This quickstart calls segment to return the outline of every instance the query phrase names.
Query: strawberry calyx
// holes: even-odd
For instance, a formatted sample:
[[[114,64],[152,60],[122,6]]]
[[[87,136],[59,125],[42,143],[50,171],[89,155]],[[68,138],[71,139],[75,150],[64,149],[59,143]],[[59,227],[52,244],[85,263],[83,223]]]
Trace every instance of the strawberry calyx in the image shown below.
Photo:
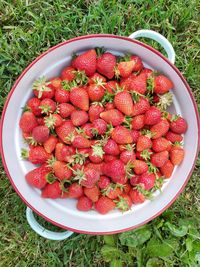
[[[54,174],[50,172],[51,173],[49,173],[45,176],[47,183],[51,184],[55,182],[56,180],[56,178]]]
[[[54,129],[56,122],[56,118],[51,115],[53,114],[48,115],[50,116],[44,118],[45,125],[50,129]]]
[[[170,92],[168,92],[162,95],[158,95],[159,97],[159,101],[160,102],[156,103],[156,106],[160,108],[162,110],[166,110],[168,106],[169,107],[173,102],[173,94]]]
[[[97,157],[103,158],[103,156],[105,153],[103,150],[102,145],[99,143],[90,147],[92,147],[92,156],[99,156]]]
[[[74,175],[73,181],[74,179],[74,181],[78,181],[78,182],[80,185],[82,181],[85,180],[86,180],[85,172],[84,171],[84,167],[83,167],[80,169],[74,170],[73,168],[69,167],[72,171]]]
[[[132,123],[131,125],[132,119],[132,117],[130,116],[125,116],[123,123],[123,126],[126,127],[126,128],[131,130],[132,128]]]
[[[174,122],[175,121],[179,118],[180,118],[180,115],[174,114],[173,114],[170,120],[170,122]]]
[[[103,82],[102,78],[97,77],[92,79],[97,86],[101,86],[101,87],[105,88],[105,86],[106,82]]]
[[[147,80],[147,94],[151,94],[149,95],[153,94],[154,90],[154,75],[151,75]]]
[[[151,154],[152,154],[154,153],[148,150],[150,149],[147,149],[143,150],[140,154],[140,155],[143,159],[147,161],[148,160],[150,160]]]
[[[147,129],[144,129],[140,131],[142,135],[143,135],[149,138],[152,138],[155,134],[151,132],[151,131]]]
[[[156,173],[156,178],[155,183],[153,188],[154,190],[158,190],[161,191],[161,189],[165,181],[165,180],[163,176],[159,177],[158,177]]]
[[[134,174],[133,169],[134,169],[134,165],[130,160],[125,166],[125,171],[127,178],[131,179]]]
[[[47,160],[47,166],[51,168],[53,168],[53,164],[57,161],[56,157],[52,156],[51,158]]]
[[[27,149],[23,148],[21,150],[21,157],[24,161],[25,160],[29,158],[29,153]]]
[[[174,147],[181,147],[182,148],[183,147],[183,143],[181,142],[176,141],[171,145]]]
[[[99,57],[103,54],[104,54],[106,50],[105,49],[104,47],[95,47],[95,52],[96,50],[97,57]]]
[[[68,188],[71,183],[71,181],[66,179],[63,179],[60,183],[60,187],[62,191],[68,193],[69,192]]]
[[[130,93],[132,97],[133,102],[135,103],[139,102],[140,98],[140,97],[144,97],[144,95],[143,95],[138,92],[134,91],[130,91]]]
[[[31,136],[24,138],[25,143],[26,143],[33,146],[41,145],[41,143],[39,143]]]
[[[74,71],[71,73],[75,74],[75,80],[74,80],[76,83],[76,85],[86,85],[88,82],[88,77],[86,75],[84,69],[83,71],[77,70],[78,71]]]
[[[153,194],[152,193],[154,192],[147,190],[144,189],[144,185],[141,183],[139,184],[138,184],[133,188],[137,190],[148,199],[152,200],[153,198]]]
[[[108,186],[105,188],[101,190],[102,195],[105,196],[109,195],[110,192],[118,188],[120,188],[121,191],[123,191],[124,187],[124,185],[116,183],[117,184],[113,183],[110,183],[109,186]]]
[[[67,90],[65,91],[69,91],[73,88],[78,86],[77,82],[74,80],[70,81],[64,80],[61,82],[62,89]]]
[[[46,104],[38,107],[41,109],[41,113],[43,114],[47,114],[51,113],[51,107],[48,105]]]
[[[34,81],[33,86],[33,90],[39,91],[38,92],[38,98],[41,98],[42,97],[42,93],[45,92],[52,91],[50,90],[52,89],[47,86],[52,82],[47,82],[47,79],[45,77],[41,77]]]
[[[147,162],[148,168],[149,173],[154,173],[155,175],[158,171],[158,168],[154,166],[151,162]]]
[[[86,153],[82,153],[78,152],[77,148],[76,150],[76,154],[72,155],[71,158],[69,162],[70,165],[73,166],[76,164],[84,165],[85,162],[87,157],[90,155]]]
[[[123,212],[127,211],[131,209],[128,204],[127,200],[121,196],[119,196],[117,200],[114,200],[114,203],[116,203],[116,207],[122,211]]]
[[[116,94],[112,93],[111,93],[106,90],[106,91],[101,101],[101,102],[104,106],[105,104],[113,102],[114,98],[114,95]]]

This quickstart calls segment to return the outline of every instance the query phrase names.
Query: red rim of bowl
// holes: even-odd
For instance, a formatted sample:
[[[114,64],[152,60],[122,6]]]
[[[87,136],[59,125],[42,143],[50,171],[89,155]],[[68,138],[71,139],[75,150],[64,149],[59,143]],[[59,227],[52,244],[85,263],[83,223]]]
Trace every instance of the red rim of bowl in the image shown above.
[[[191,90],[185,79],[177,68],[165,57],[159,52],[155,49],[148,45],[134,39],[128,38],[129,37],[118,36],[110,34],[94,34],[90,35],[87,35],[74,38],[63,42],[49,49],[45,52],[36,58],[33,62],[28,65],[16,81],[8,95],[3,109],[0,126],[0,150],[4,167],[7,175],[12,185],[16,192],[27,206],[33,210],[37,214],[42,217],[47,221],[61,228],[75,232],[84,234],[99,235],[106,235],[119,233],[131,230],[139,227],[149,222],[164,212],[167,208],[171,206],[183,190],[187,183],[194,169],[200,147],[200,124],[199,115],[196,103]],[[27,201],[23,196],[18,190],[18,189],[15,185],[13,180],[10,174],[5,160],[3,148],[2,132],[5,113],[11,97],[18,84],[23,77],[30,68],[38,61],[47,54],[52,51],[68,43],[84,39],[97,38],[101,38],[103,37],[112,38],[125,40],[131,42],[136,43],[148,49],[159,56],[170,65],[179,76],[183,82],[187,89],[192,101],[195,110],[198,127],[198,145],[194,162],[191,168],[190,172],[181,188],[174,197],[167,205],[154,215],[149,218],[141,223],[136,225],[132,227],[126,228],[119,230],[104,232],[92,232],[75,229],[66,226],[58,223],[47,217],[38,211],[29,203]]]

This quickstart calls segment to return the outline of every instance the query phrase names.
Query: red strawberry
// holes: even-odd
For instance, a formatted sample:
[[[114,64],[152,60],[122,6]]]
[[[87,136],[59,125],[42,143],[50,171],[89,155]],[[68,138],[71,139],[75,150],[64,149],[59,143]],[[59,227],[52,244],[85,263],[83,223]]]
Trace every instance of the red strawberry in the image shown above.
[[[30,110],[35,116],[41,116],[41,109],[39,108],[41,101],[41,100],[35,97],[34,97],[30,99],[29,99],[27,103],[27,106]]]
[[[150,107],[150,105],[148,99],[144,98],[145,97],[140,97],[139,101],[134,104],[133,107],[133,111],[132,115],[134,116],[144,114]]]
[[[47,115],[51,113],[54,113],[56,109],[56,104],[54,100],[53,102],[53,100],[49,98],[44,98],[46,99],[41,100],[40,107],[42,115],[43,114],[47,114]]]
[[[53,136],[55,135],[50,135],[48,139],[43,143],[44,149],[45,149],[47,153],[51,154],[54,150],[58,141],[57,137]]]
[[[91,188],[84,188],[84,193],[88,198],[92,200],[93,203],[98,201],[100,193],[99,188],[96,186],[95,186]]]
[[[92,123],[87,123],[82,126],[82,127],[84,134],[87,134],[85,135],[89,138],[93,138],[93,130],[92,132],[93,127]]]
[[[99,118],[100,117],[100,113],[104,111],[104,107],[98,104],[92,104],[92,106],[91,104],[88,112],[89,118],[89,119],[92,123],[94,120]]]
[[[127,194],[129,193],[131,189],[131,185],[128,183],[127,183],[123,185],[123,191],[126,195]]]
[[[151,162],[154,166],[158,167],[162,167],[167,161],[169,157],[169,152],[167,151],[161,151],[163,152],[159,152],[151,155]]]
[[[75,69],[73,67],[69,66],[65,68],[64,68],[61,73],[61,78],[64,80],[68,81],[72,81],[75,77]]]
[[[97,171],[101,176],[103,174],[102,170],[104,163],[95,164],[93,163],[87,163],[86,167],[87,169],[91,169]]]
[[[144,120],[145,116],[143,115],[138,115],[134,117],[133,116],[131,123],[132,129],[135,130],[139,130],[143,128],[145,123],[144,124]]]
[[[132,72],[134,68],[134,61],[124,61],[119,63],[118,64],[116,70],[116,75],[119,76],[124,77],[122,78],[127,78]]]
[[[62,80],[58,77],[53,77],[55,78],[51,78],[50,81],[50,87],[52,87],[56,89],[61,87],[61,84]]]
[[[170,151],[170,159],[172,163],[172,164],[176,165],[180,165],[184,158],[184,153],[185,155],[184,149],[179,146],[173,146],[171,150]]]
[[[45,149],[41,146],[34,146],[30,148],[29,153],[28,151],[23,149],[22,152],[22,158],[27,159],[34,164],[42,164],[46,162],[51,156],[51,154],[47,153]]]
[[[134,60],[134,66],[133,70],[134,72],[141,71],[143,67],[143,64],[141,58],[135,55],[133,55],[130,57],[133,62]]]
[[[61,140],[65,143],[69,144],[71,142],[68,140],[68,136],[74,132],[75,131],[75,127],[74,126],[70,120],[68,120],[64,122],[61,126],[57,127],[56,128],[56,133]]]
[[[85,196],[83,196],[79,198],[76,206],[78,210],[83,211],[87,211],[91,210],[93,205],[92,200]]]
[[[133,139],[131,133],[128,129],[123,126],[118,126],[114,128],[111,134],[112,139],[118,144],[128,144],[133,142]]]
[[[138,175],[143,174],[141,173],[147,172],[148,168],[148,167],[147,163],[141,160],[135,160],[133,163],[134,168],[134,172]]]
[[[119,196],[117,201],[116,202],[116,208],[120,209],[122,212],[130,210],[130,209],[132,205],[132,200],[130,196],[126,194],[121,194],[123,195]]]
[[[119,194],[120,196],[123,192],[122,189],[115,184],[111,183],[108,187],[105,188],[107,189],[102,190],[104,196],[108,197],[108,198],[113,200],[119,197]]]
[[[56,160],[52,165],[53,170],[55,175],[59,180],[63,180],[66,179],[66,180],[70,179],[72,175],[72,171],[70,170],[65,162],[60,161]]]
[[[110,154],[105,154],[104,157],[104,162],[109,162],[117,159],[117,156],[109,155]]]
[[[77,183],[74,183],[70,184],[70,185],[68,189],[68,197],[71,198],[79,198],[83,196],[83,190],[82,186]]]
[[[74,135],[71,140],[72,145],[76,148],[89,148],[91,145],[91,141],[87,139],[87,138],[80,134],[76,135]]]
[[[128,179],[126,175],[121,176],[120,177],[118,176],[114,176],[111,178],[114,183],[123,185],[127,183]]]
[[[62,194],[62,192],[60,184],[58,181],[55,181],[55,182],[51,184],[47,184],[43,190],[42,191],[41,197],[42,196],[44,198],[51,198],[53,199],[60,198]]]
[[[124,88],[124,90],[129,90],[130,85],[133,80],[135,79],[136,75],[132,73],[132,74],[128,76],[130,77],[125,78],[121,78],[120,81],[120,87]]]
[[[107,197],[103,196],[101,197],[100,197],[98,201],[95,204],[95,208],[99,213],[104,214],[108,213],[109,212],[115,208],[115,203],[110,199]]]
[[[143,70],[142,68],[141,74],[145,73],[147,77],[148,80],[152,75],[153,71],[151,69],[145,68]]]
[[[152,139],[155,139],[163,136],[168,132],[169,128],[169,122],[165,119],[160,119],[162,120],[158,123],[154,125],[150,128],[150,130],[152,133]]]
[[[144,189],[147,190],[149,190],[153,188],[155,183],[156,178],[155,174],[146,172],[139,176],[138,182],[141,184],[141,182],[144,186]]]
[[[101,55],[101,56],[97,58],[97,71],[101,74],[105,76],[109,79],[111,79],[113,78],[115,73],[114,74],[114,70],[116,63],[116,57],[112,54],[108,52],[105,53]]]
[[[131,189],[131,192],[130,190],[129,194],[133,203],[136,204],[140,204],[144,202],[145,200],[145,196],[137,190],[135,189]]]
[[[120,151],[119,152],[119,148],[117,144],[114,140],[110,139],[109,139],[105,145],[103,147],[103,151],[107,154],[115,156],[119,155]]]
[[[70,116],[72,112],[73,111],[75,110],[74,106],[68,103],[62,103],[58,105],[58,107],[59,113],[62,118],[66,118]]]
[[[165,176],[165,178],[170,178],[174,169],[174,166],[170,160],[167,160],[165,164],[161,167],[160,166],[160,171],[163,176]]]
[[[88,90],[87,90],[89,97],[89,99],[93,102],[97,101],[101,101],[102,97],[103,98],[105,91],[103,84],[104,83],[95,83],[97,84],[92,84],[88,86]]]
[[[145,113],[144,123],[147,125],[153,125],[158,123],[161,119],[161,112],[157,107],[153,106],[151,106]]]
[[[104,152],[101,145],[97,144],[95,145],[93,145],[92,148],[89,153],[89,158],[91,162],[95,163],[99,163],[103,161],[103,158]]]
[[[119,85],[117,81],[115,80],[110,80],[112,81],[108,81],[105,85],[105,89],[110,93],[112,93],[117,89],[117,85]]]
[[[117,109],[119,110],[126,115],[130,116],[132,114],[133,104],[132,98],[130,94],[126,91],[121,91],[123,92],[119,92],[115,95],[114,99],[114,103]]]
[[[56,145],[55,150],[55,158],[60,161],[63,161],[64,160],[61,151],[62,153],[62,149],[65,145],[62,143],[58,142]]]
[[[98,187],[101,189],[103,189],[107,188],[110,184],[111,183],[110,179],[106,176],[100,176],[98,183]]]
[[[88,115],[86,111],[80,110],[74,110],[73,112],[72,110],[71,116],[71,120],[74,126],[80,126],[84,124],[88,121]]]
[[[125,164],[129,163],[127,162],[131,162],[133,163],[135,161],[136,157],[135,152],[132,150],[124,150],[126,151],[122,151],[120,155],[120,160]]]
[[[106,163],[103,165],[103,170],[102,168],[104,175],[114,178],[117,177],[115,178],[121,177],[125,175],[125,167],[124,163],[120,160],[113,160],[113,161]]]
[[[69,102],[69,95],[70,95],[69,91],[66,90],[62,88],[58,88],[55,90],[55,94],[54,98],[55,96],[55,101],[59,103],[64,103]]]
[[[110,109],[112,110],[105,111],[100,114],[100,117],[108,123],[112,124],[113,126],[117,126],[121,124],[124,120],[124,116],[121,112],[116,109]]]
[[[35,116],[32,112],[27,111],[23,113],[20,119],[19,124],[19,125],[21,129],[24,133],[30,133],[38,124],[37,120]]]
[[[45,125],[45,123],[44,119],[45,117],[38,117],[37,120],[38,125]]]
[[[182,134],[186,132],[188,125],[187,127],[187,123],[186,120],[181,117],[177,117],[179,118],[176,118],[173,120],[172,121],[170,124],[170,130],[177,134]]]
[[[62,125],[63,123],[63,118],[58,114],[50,114],[50,115],[45,117],[44,120],[46,126],[50,129],[55,129],[53,128],[58,127]]]
[[[128,90],[137,92],[141,94],[145,94],[147,89],[147,78],[146,74],[143,73],[136,76],[132,79],[131,80],[128,87]]]
[[[133,138],[133,143],[136,143],[139,137],[140,135],[141,137],[141,133],[140,132],[136,130],[132,130],[131,132],[132,140]]]
[[[132,176],[130,180],[130,184],[133,186],[137,185],[139,182],[140,175],[136,175]]]
[[[74,172],[75,176],[74,180],[78,180],[81,185],[85,187],[90,188],[94,187],[95,185],[98,181],[100,177],[100,176],[99,172],[94,169],[91,169],[87,167],[86,168],[79,170],[78,170]]]
[[[94,133],[100,135],[102,135],[106,132],[107,128],[107,124],[105,120],[101,119],[95,119],[92,124],[93,130],[94,128]]]
[[[43,78],[40,78],[33,83],[33,91],[34,95],[40,99],[51,98],[55,97],[54,96],[54,92],[55,92],[54,86],[50,83],[52,82],[47,82],[45,77],[41,77]]]
[[[171,142],[167,140],[167,139],[163,137],[159,137],[159,138],[153,140],[152,143],[152,149],[156,152],[160,152],[165,150],[169,151],[171,148]]]
[[[159,75],[154,78],[154,92],[158,94],[163,94],[167,92],[172,89],[174,85],[173,85],[172,81],[165,76],[163,75]]]
[[[112,102],[108,102],[107,104],[106,102],[105,108],[106,112],[108,110],[115,109],[115,106],[113,102],[111,103]]]
[[[165,138],[173,143],[176,142],[180,142],[184,139],[183,138],[181,135],[174,133],[170,131],[169,130],[165,136]]]
[[[81,109],[82,110],[88,111],[89,109],[89,97],[87,92],[84,88],[80,87],[74,87],[70,92],[70,100],[73,105]]]
[[[44,143],[49,137],[49,130],[47,126],[37,126],[33,129],[32,133],[32,137],[36,140],[35,141],[39,143]]]
[[[32,170],[28,172],[25,176],[26,181],[32,186],[36,187],[36,188],[40,189],[44,188],[44,187],[47,183],[47,179],[49,172],[50,174],[49,168],[46,167],[46,165],[41,165],[43,166],[37,167],[38,168]]]
[[[57,156],[56,158],[61,161],[70,162],[72,162],[73,158],[73,157],[76,153],[76,149],[72,146],[68,146],[63,144],[63,146],[61,146],[60,151],[58,151],[58,148],[56,152],[59,152],[59,157],[60,158],[62,159],[58,159]],[[54,154],[56,155],[56,153]]]
[[[146,136],[141,135],[138,139],[137,142],[136,146],[136,150],[140,152],[146,149],[151,148],[152,144],[152,142],[150,138]]]
[[[97,57],[95,49],[90,49],[92,50],[89,50],[80,55],[79,55],[74,59],[73,59],[71,63],[72,67],[73,67],[79,70],[84,70],[87,76],[91,76],[95,73],[96,69],[97,61],[96,57]]]

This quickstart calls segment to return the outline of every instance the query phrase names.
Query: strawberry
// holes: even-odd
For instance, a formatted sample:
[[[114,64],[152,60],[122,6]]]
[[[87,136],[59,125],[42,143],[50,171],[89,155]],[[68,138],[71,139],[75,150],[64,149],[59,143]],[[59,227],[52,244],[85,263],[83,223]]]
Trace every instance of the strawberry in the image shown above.
[[[167,139],[163,137],[159,137],[159,138],[153,140],[152,143],[152,149],[156,152],[161,152],[165,150],[169,151],[171,148],[171,142],[167,140]]]
[[[139,102],[134,103],[133,108],[133,110],[132,115],[134,116],[144,114],[148,109],[149,111],[150,105],[148,99],[144,98],[145,97],[140,97],[138,101]]]
[[[145,73],[147,77],[148,80],[151,76],[152,76],[153,72],[152,70],[147,68],[143,68],[141,72],[141,74]]]
[[[92,124],[93,129],[93,133],[95,134],[102,135],[106,132],[107,128],[107,124],[105,120],[98,118],[100,119],[95,119]]]
[[[50,172],[46,165],[45,164],[32,170],[28,172],[25,176],[26,181],[32,186],[36,187],[36,188],[40,189],[44,188],[44,187],[47,183],[47,179],[48,175]]]
[[[158,123],[152,126],[151,126],[150,130],[152,134],[152,139],[156,139],[163,136],[168,132],[169,128],[169,122],[165,119],[160,119],[162,120]]]
[[[116,178],[121,177],[125,175],[125,167],[124,163],[120,160],[113,160],[113,161],[106,163],[103,165],[103,170],[102,168],[104,175],[114,178]]]
[[[106,176],[100,176],[98,183],[98,187],[101,189],[103,189],[107,188],[110,184],[111,183],[110,179]]]
[[[86,196],[90,199],[91,199],[93,203],[98,201],[100,193],[99,188],[96,186],[95,186],[91,188],[84,188],[84,192],[85,196]]]
[[[73,67],[69,66],[65,68],[64,68],[61,73],[61,76],[62,80],[71,81],[74,79],[75,79],[75,69]]]
[[[93,127],[92,123],[87,123],[82,126],[83,131],[84,135],[85,133],[88,138],[93,138],[94,134],[93,136],[93,129],[92,131]]]
[[[128,144],[133,142],[133,139],[131,133],[128,129],[123,126],[119,126],[115,127],[112,131],[111,136],[114,141],[118,144]]]
[[[89,109],[89,97],[87,91],[82,87],[75,87],[71,89],[70,94],[70,100],[73,105],[81,109],[81,110],[88,111]]]
[[[95,185],[98,181],[100,177],[100,176],[99,172],[94,169],[91,169],[87,167],[83,168],[80,170],[74,171],[74,176],[75,174],[74,180],[78,180],[81,185],[85,187],[90,188],[94,187]]]
[[[97,144],[95,145],[93,145],[91,150],[90,148],[89,157],[90,161],[94,163],[99,163],[103,161],[104,152],[101,145]]]
[[[133,203],[134,204],[140,204],[144,202],[145,200],[145,196],[136,189],[131,189],[129,193],[130,196]]]
[[[104,107],[99,104],[95,103],[94,103],[91,105],[90,106],[88,113],[90,122],[92,122],[96,119],[100,118],[100,113],[104,111]]]
[[[45,149],[41,146],[32,146],[29,151],[22,149],[22,151],[21,155],[23,159],[28,159],[31,163],[36,164],[42,164],[46,162],[51,156],[51,154],[47,153]]]
[[[183,138],[181,135],[171,132],[173,131],[168,131],[166,135],[165,134],[165,138],[173,143],[176,142],[180,142],[184,139]]]
[[[179,116],[180,117],[175,117],[175,119],[172,119],[171,123],[170,124],[170,130],[175,133],[178,134],[182,134],[186,132],[188,125],[187,127],[187,123],[186,120]]]
[[[131,186],[129,182],[127,182],[127,183],[123,185],[123,193],[128,194],[130,191],[132,187]]]
[[[45,117],[37,117],[37,121],[38,125],[45,125],[45,120],[44,122]]]
[[[104,196],[108,197],[108,198],[113,200],[119,197],[119,195],[121,195],[123,193],[122,188],[121,188],[115,184],[111,183],[108,187],[105,188],[107,189],[102,190]]]
[[[89,50],[80,55],[79,55],[74,59],[73,59],[71,63],[72,67],[76,68],[76,69],[85,71],[85,73],[87,76],[91,76],[96,72],[97,62],[97,57],[95,49],[90,49],[92,50]]]
[[[119,63],[118,62],[115,72],[117,77],[118,76],[122,76],[120,77],[126,78],[131,74],[134,68],[134,61],[123,61]]]
[[[129,91],[130,84],[131,84],[134,79],[135,79],[136,75],[132,73],[132,74],[128,76],[130,77],[125,78],[121,78],[120,81],[120,88],[121,86],[124,90],[128,90]]]
[[[74,132],[75,131],[75,127],[74,126],[70,120],[68,120],[64,122],[61,126],[57,127],[56,128],[56,133],[58,136],[62,141],[63,142],[69,144],[70,142],[68,140],[68,136]]]
[[[33,129],[32,133],[32,137],[36,140],[35,141],[39,143],[44,143],[49,137],[49,132],[50,134],[48,127],[46,126],[37,126]]]
[[[72,112],[73,111],[75,110],[74,106],[68,103],[62,103],[58,105],[58,107],[59,113],[62,118],[66,118],[70,116]]]
[[[45,117],[44,120],[45,126],[46,126],[50,129],[55,129],[53,128],[58,127],[62,125],[63,123],[63,118],[58,114],[50,114],[50,115]]]
[[[55,94],[54,98],[55,96],[55,101],[59,103],[64,103],[69,102],[69,95],[70,95],[69,91],[66,90],[62,88],[58,88],[55,90]]]
[[[155,106],[151,106],[145,113],[144,122],[147,125],[153,125],[158,123],[161,119],[161,111],[156,107]]]
[[[137,159],[146,161],[151,159],[150,158],[150,157],[152,153],[153,153],[151,149],[146,149],[140,152],[138,151],[137,150],[136,155]]]
[[[154,78],[154,93],[161,94],[163,94],[167,92],[172,89],[174,85],[173,85],[172,81],[165,76],[163,75],[159,75]]]
[[[131,80],[128,87],[128,90],[137,92],[141,94],[145,94],[147,90],[147,78],[146,74],[142,73],[137,76],[136,76],[132,79]]]
[[[91,169],[96,171],[97,172],[101,175],[103,174],[102,170],[104,163],[95,164],[93,163],[88,163],[85,165],[87,169]]]
[[[170,159],[173,165],[180,165],[184,158],[184,155],[185,153],[183,148],[179,146],[173,146],[171,150],[170,151]]]
[[[89,118],[87,112],[83,110],[74,110],[73,112],[72,110],[71,116],[71,120],[74,126],[80,126],[84,124],[88,121]]]
[[[68,197],[71,198],[79,198],[83,196],[83,190],[82,186],[77,183],[74,183],[70,184],[70,185],[68,189]]]
[[[106,110],[116,109],[115,108],[115,106],[113,102],[111,103],[112,102],[108,102],[107,104],[106,102],[105,109]]]
[[[112,79],[113,78],[115,73],[114,72],[115,67],[116,63],[116,57],[112,54],[108,52],[105,53],[101,55],[101,56],[97,58],[97,71],[101,74],[108,78],[108,79]]]
[[[114,99],[114,103],[117,109],[126,115],[130,116],[132,114],[133,104],[132,98],[130,94],[126,91],[121,91],[123,92],[119,92],[115,95]]]
[[[71,178],[72,174],[72,172],[68,167],[65,162],[60,161],[56,160],[56,161],[52,163],[52,165],[53,171],[56,177],[60,180],[65,180],[63,179],[69,180]]]
[[[130,184],[133,186],[137,185],[139,182],[140,175],[135,175],[131,177],[130,180]]]
[[[119,152],[119,148],[117,144],[114,140],[110,139],[109,139],[105,145],[103,147],[103,151],[107,154],[115,156],[119,155],[120,151]]]
[[[147,149],[151,148],[152,144],[152,142],[150,138],[146,136],[142,135],[138,138],[136,146],[136,150],[140,152],[146,149]]]
[[[107,91],[107,92],[112,93],[116,91],[117,87],[117,85],[119,85],[117,81],[115,80],[110,80],[112,81],[108,81],[104,86]]]
[[[91,141],[87,139],[87,138],[80,134],[76,135],[73,135],[71,139],[71,141],[72,145],[76,148],[89,148],[91,145]]]
[[[148,167],[147,163],[141,160],[135,160],[133,163],[134,168],[134,172],[138,175],[143,174],[145,172],[147,172],[148,168]]]
[[[109,155],[110,154],[105,154],[104,157],[104,162],[109,162],[117,159],[117,156]]]
[[[40,99],[51,98],[55,97],[54,96],[55,91],[54,86],[51,85],[51,82],[47,82],[45,77],[42,77],[38,79],[33,83],[33,92],[36,97]]]
[[[36,116],[41,116],[41,109],[39,108],[41,101],[41,100],[35,97],[32,97],[32,98],[28,100],[27,104],[28,110],[29,108],[31,112]]]
[[[42,192],[41,196],[44,198],[51,198],[53,199],[60,198],[62,194],[61,186],[59,182],[57,181],[55,181],[55,182],[51,184],[47,184],[42,191]]]
[[[155,174],[146,172],[139,176],[138,183],[142,184],[144,185],[144,189],[147,190],[149,190],[153,188],[155,183],[156,178]]]
[[[55,158],[60,161],[64,161],[62,153],[62,150],[65,145],[62,143],[60,143],[59,140],[55,147]]]
[[[104,214],[108,213],[109,212],[115,208],[115,203],[110,199],[104,196],[103,196],[101,197],[100,197],[98,201],[95,204],[95,208],[99,213]]]
[[[76,206],[78,210],[83,211],[87,211],[91,210],[93,205],[92,200],[85,196],[82,196],[78,199],[77,204]]]
[[[154,166],[158,167],[162,167],[167,161],[169,157],[169,152],[167,151],[163,151],[161,152],[155,153],[151,155],[151,162]]]
[[[131,132],[132,140],[133,138],[133,143],[136,143],[138,139],[141,134],[140,132],[136,130],[132,130]]]
[[[47,115],[51,113],[54,113],[56,109],[56,104],[54,100],[53,102],[53,100],[49,98],[44,98],[46,99],[41,100],[40,107],[42,115],[43,114],[47,114]]]
[[[138,115],[134,117],[133,116],[131,123],[132,129],[135,130],[139,130],[144,127],[144,123],[145,125],[144,120],[145,116],[143,115]]]
[[[104,87],[104,83],[100,82],[97,82],[97,83],[89,85],[87,90],[89,97],[90,101],[94,102],[97,101],[101,101],[104,95],[105,91]]]
[[[116,204],[116,208],[117,208],[123,212],[130,210],[132,205],[132,201],[131,197],[127,194],[122,194],[122,195],[117,198],[119,199],[115,202]]]
[[[134,66],[133,71],[136,72],[141,71],[143,69],[143,65],[142,61],[140,57],[135,55],[131,55],[130,59],[133,61],[134,61]]]
[[[58,143],[58,141],[57,137],[53,136],[55,135],[50,135],[48,138],[43,144],[45,151],[50,154],[54,151],[55,148],[57,143]]]
[[[52,88],[56,89],[61,87],[61,82],[62,82],[61,78],[57,77],[53,77],[55,78],[51,78],[50,81],[50,86],[51,88],[54,87]]]
[[[170,178],[173,172],[174,168],[174,166],[170,160],[167,160],[165,164],[161,167],[160,166],[160,171],[163,176],[165,176],[165,178]]]
[[[114,176],[111,178],[114,183],[118,184],[123,185],[127,183],[128,179],[126,175],[121,175],[123,176]]]
[[[124,120],[124,116],[121,112],[116,109],[110,109],[112,110],[105,111],[100,113],[100,117],[108,123],[112,124],[113,126],[117,126],[121,124]]]
[[[23,113],[20,119],[19,124],[19,125],[21,129],[24,133],[30,133],[38,124],[37,120],[35,116],[32,112],[28,111],[27,111]]]
[[[132,150],[124,150],[126,151],[122,151],[120,155],[120,160],[125,164],[129,163],[127,162],[131,162],[133,163],[135,161],[136,157],[135,152]]]

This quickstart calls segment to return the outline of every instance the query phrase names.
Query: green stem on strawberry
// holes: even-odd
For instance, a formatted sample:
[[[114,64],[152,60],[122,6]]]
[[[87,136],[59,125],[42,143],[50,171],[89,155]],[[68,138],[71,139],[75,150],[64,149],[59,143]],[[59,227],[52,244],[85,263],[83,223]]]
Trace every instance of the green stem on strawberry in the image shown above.
[[[169,107],[173,102],[173,94],[171,92],[167,92],[169,93],[166,93],[162,95],[158,95],[159,97],[159,101],[160,102],[156,103],[156,106],[160,108],[162,110],[166,110],[168,106]]]
[[[118,200],[114,200],[114,203],[116,203],[116,207],[122,211],[122,213],[127,211],[131,209],[129,205],[128,204],[127,200],[124,198],[120,196],[119,195]]]
[[[158,172],[158,168],[154,166],[151,162],[147,162],[148,167],[148,171],[151,173],[157,174],[156,173]]]
[[[42,93],[45,92],[52,91],[50,90],[52,89],[47,86],[51,83],[49,81],[48,83],[45,77],[42,77],[36,80],[35,81],[33,84],[33,90],[39,91],[38,92],[38,98],[41,98],[42,97]]]
[[[86,153],[79,153],[77,149],[76,151],[76,154],[72,155],[71,160],[69,163],[72,167],[73,166],[76,164],[84,165],[85,162],[87,157],[90,155]]]
[[[152,200],[153,198],[153,192],[151,191],[145,190],[143,186],[140,184],[136,185],[134,188],[136,189],[143,195],[148,199]]]
[[[21,151],[21,157],[23,160],[27,160],[29,157],[29,153],[27,149],[22,148]]]
[[[50,172],[50,174],[49,172],[46,176],[46,179],[47,183],[51,184],[55,182],[57,178],[56,178],[54,174]]]
[[[72,183],[71,180],[64,179],[64,181],[63,179],[60,183],[60,186],[62,191],[68,193],[69,192],[68,188],[71,183]]]
[[[151,152],[147,149],[143,150],[140,154],[140,155],[143,159],[147,161],[148,159],[149,161],[152,153],[153,155],[153,152]]]

